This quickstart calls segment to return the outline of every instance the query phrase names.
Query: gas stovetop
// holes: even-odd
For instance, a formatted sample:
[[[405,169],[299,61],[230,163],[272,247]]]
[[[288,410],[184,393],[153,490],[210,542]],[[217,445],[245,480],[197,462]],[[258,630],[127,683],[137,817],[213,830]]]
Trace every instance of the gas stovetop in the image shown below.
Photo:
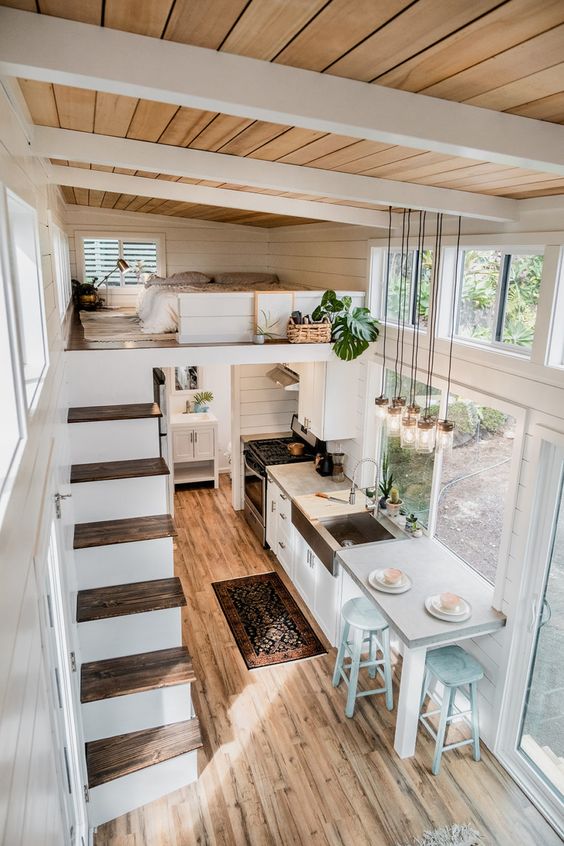
[[[313,461],[314,457],[313,453],[306,450],[301,456],[293,456],[288,452],[287,445],[297,439],[288,436],[287,438],[270,439],[251,441],[246,444],[246,450],[261,464],[266,467],[270,465],[296,463],[307,461]]]

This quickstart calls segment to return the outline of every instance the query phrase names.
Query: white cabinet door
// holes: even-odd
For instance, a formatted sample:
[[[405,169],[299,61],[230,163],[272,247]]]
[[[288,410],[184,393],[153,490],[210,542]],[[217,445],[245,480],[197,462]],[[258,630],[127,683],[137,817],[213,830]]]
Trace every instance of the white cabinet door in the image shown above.
[[[315,557],[316,579],[315,599],[313,611],[316,619],[331,644],[336,646],[337,632],[337,622],[340,611],[339,603],[340,595],[340,580],[338,576],[333,577],[322,562]]]
[[[280,490],[275,482],[269,477],[267,477],[267,499],[266,522],[266,541],[274,553],[277,554],[277,536],[278,502]]]
[[[306,362],[299,365],[300,384],[298,402],[298,420],[322,440],[341,440],[356,437],[359,368],[357,362],[345,362],[338,360],[326,362]]]
[[[313,611],[315,598],[316,574],[315,557],[308,545],[299,533],[295,531],[294,550],[294,583],[302,596],[308,607]]]
[[[194,459],[194,433],[193,429],[173,429],[172,442],[173,440],[173,458],[175,463],[190,461]]]
[[[301,424],[307,428],[309,428],[311,424],[313,401],[314,369],[314,364],[311,362],[300,363],[297,369],[300,377],[298,400],[298,419]]]
[[[194,430],[194,458],[197,460],[210,460],[214,459],[215,455],[214,428],[198,428]]]
[[[279,561],[291,579],[294,580],[294,553],[295,537],[298,536],[291,524],[288,528],[282,528],[278,523],[278,528],[276,546],[276,553]]]

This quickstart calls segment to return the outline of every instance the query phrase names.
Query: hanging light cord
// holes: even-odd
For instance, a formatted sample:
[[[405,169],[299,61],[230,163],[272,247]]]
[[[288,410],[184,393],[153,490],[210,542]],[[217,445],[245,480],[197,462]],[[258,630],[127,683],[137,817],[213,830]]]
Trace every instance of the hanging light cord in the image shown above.
[[[406,211],[404,208],[402,219],[402,226],[401,249],[399,275],[400,282],[399,293],[398,318],[398,330],[396,340],[396,353],[394,371],[394,395],[392,399],[395,399],[398,395],[398,369],[400,346],[400,321],[402,305],[402,273],[405,242]]]
[[[447,400],[445,412],[445,421],[448,417],[449,401],[450,395],[453,348],[454,330],[455,324],[458,293],[459,262],[461,235],[461,218],[459,215],[458,222],[455,263],[454,282],[452,296],[451,322],[450,331],[449,359],[447,385]]]
[[[422,277],[422,271],[426,212],[422,210],[419,215],[418,250],[418,264],[415,278],[417,286],[417,294],[414,337],[412,347],[411,372],[411,381],[410,404],[415,405],[419,342],[420,324],[420,316]]]
[[[392,217],[392,207],[389,205],[388,214],[388,230],[387,253],[385,280],[385,292],[384,315],[383,344],[383,360],[382,373],[381,392],[380,396],[384,397],[386,374],[386,350],[387,328],[388,304],[389,287],[391,243]]]
[[[400,367],[400,385],[399,396],[403,396],[403,382],[405,329],[406,323],[406,309],[408,308],[407,285],[409,258],[409,245],[411,225],[411,208],[407,212],[407,221],[405,247],[405,253],[402,264],[403,296],[401,312],[401,344]]]
[[[429,328],[429,342],[426,395],[425,410],[425,418],[428,414],[432,393],[432,375],[434,364],[437,312],[437,292],[441,254],[443,214],[438,213],[437,217],[435,239],[435,246],[430,303]]]

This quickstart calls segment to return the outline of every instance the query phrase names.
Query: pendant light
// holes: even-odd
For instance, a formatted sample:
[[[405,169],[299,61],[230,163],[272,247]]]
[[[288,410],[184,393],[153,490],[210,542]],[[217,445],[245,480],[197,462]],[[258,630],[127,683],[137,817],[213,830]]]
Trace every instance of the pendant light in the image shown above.
[[[380,396],[375,399],[375,412],[377,420],[385,421],[387,417],[389,403],[389,399],[385,396],[386,376],[386,351],[387,329],[388,300],[389,288],[390,264],[391,239],[392,225],[392,206],[388,207],[388,237],[386,267],[385,278],[384,301],[384,317],[383,340],[383,358],[382,371],[381,392]]]
[[[387,419],[388,435],[392,437],[399,437],[401,433],[401,425],[406,399],[402,395],[403,373],[403,344],[401,324],[404,308],[404,303],[406,279],[405,265],[406,247],[406,232],[409,236],[409,227],[411,211],[404,210],[402,220],[402,233],[399,278],[398,321],[398,327],[396,341],[396,353],[394,371],[394,388],[392,400],[388,407],[388,415]],[[400,359],[400,347],[401,349],[401,362]]]
[[[450,399],[451,377],[453,350],[453,340],[454,336],[458,290],[459,262],[461,234],[461,217],[458,217],[458,223],[454,278],[452,297],[449,356],[446,404],[445,418],[437,422],[437,448],[441,450],[445,453],[449,453],[452,449],[454,436],[454,422],[448,419],[448,412]]]
[[[417,264],[412,269],[412,285],[416,285],[415,315],[411,357],[409,403],[405,408],[401,426],[401,448],[408,450],[415,450],[417,445],[417,426],[420,416],[420,407],[416,401],[416,386],[418,362],[418,354],[420,322],[421,288],[422,266],[422,258],[425,236],[425,212],[419,212],[419,229],[417,243]]]
[[[422,415],[417,424],[416,450],[421,453],[432,453],[435,447],[436,429],[436,419],[432,416],[430,409],[432,394],[432,378],[434,367],[434,357],[436,333],[439,275],[441,263],[442,235],[443,215],[438,212],[436,222],[435,245],[429,307],[427,376],[426,380],[425,407]]]

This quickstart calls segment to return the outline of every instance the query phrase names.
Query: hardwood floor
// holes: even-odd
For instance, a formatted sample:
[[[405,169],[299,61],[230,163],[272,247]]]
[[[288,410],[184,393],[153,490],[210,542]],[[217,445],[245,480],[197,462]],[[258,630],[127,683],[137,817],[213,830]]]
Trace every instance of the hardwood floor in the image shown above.
[[[333,690],[331,680],[335,651],[313,659],[248,672],[210,586],[212,581],[275,570],[290,584],[271,554],[263,551],[240,514],[231,510],[229,485],[222,476],[220,489],[181,490],[176,496],[176,565],[187,599],[185,634],[196,677],[196,706],[204,738],[198,782],[99,828],[95,846],[189,846],[193,844],[222,844],[229,846],[280,844],[323,844],[350,846],[392,846],[411,842],[426,829],[456,822],[472,822],[490,846],[555,846],[561,841],[493,757],[483,748],[483,761],[475,764],[468,747],[445,754],[439,777],[430,774],[433,745],[425,733],[419,732],[416,757],[401,761],[392,749],[396,709],[389,714],[381,697],[360,699],[353,720],[344,717],[345,685]]]

